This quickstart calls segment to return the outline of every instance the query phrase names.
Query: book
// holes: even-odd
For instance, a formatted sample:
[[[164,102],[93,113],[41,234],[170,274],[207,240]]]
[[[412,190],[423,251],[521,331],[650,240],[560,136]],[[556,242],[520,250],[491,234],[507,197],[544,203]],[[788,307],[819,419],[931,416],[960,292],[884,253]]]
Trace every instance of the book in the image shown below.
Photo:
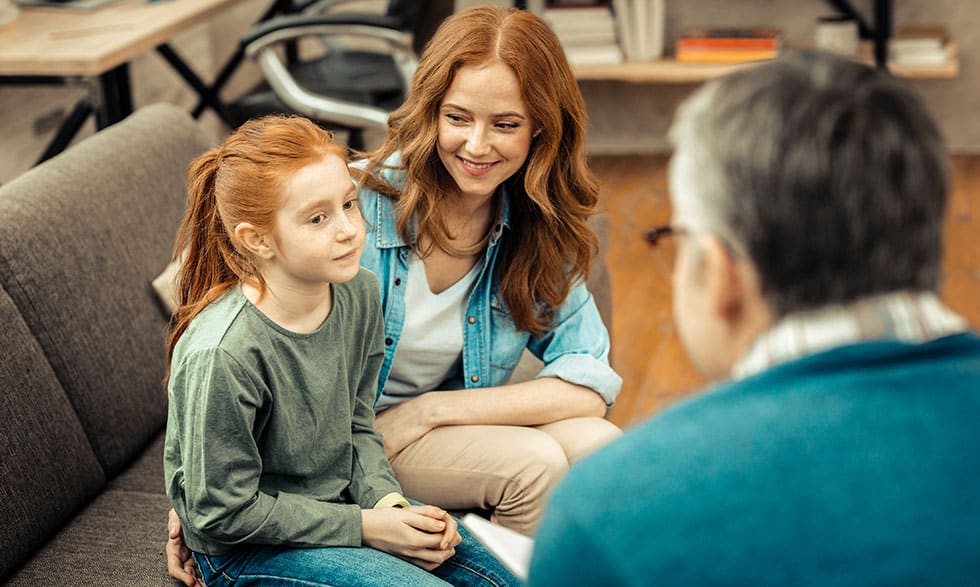
[[[506,567],[517,577],[522,581],[526,582],[534,543],[533,539],[510,529],[493,523],[477,514],[469,513],[460,518],[462,525]]]
[[[778,50],[727,50],[723,49],[711,50],[692,50],[678,49],[676,53],[676,59],[681,62],[696,63],[737,63],[755,61],[775,58],[779,54]]]
[[[617,44],[604,45],[569,47],[565,47],[566,58],[571,65],[604,65],[617,64],[623,62],[623,52]]]
[[[542,18],[555,33],[564,50],[567,59],[573,65],[617,64],[623,61],[623,55],[618,40],[614,19],[607,3],[594,2],[571,5],[550,2],[542,14]]]
[[[44,7],[50,7],[63,8],[69,10],[77,10],[86,11],[93,10],[112,3],[118,2],[120,0],[13,0],[14,3],[25,8]]]
[[[675,55],[678,61],[705,63],[734,63],[776,58],[783,45],[783,34],[780,28],[760,26],[743,28],[723,27],[712,28],[704,27],[687,29],[675,42]]]
[[[888,41],[888,58],[890,63],[901,66],[920,67],[940,66],[946,64],[949,59],[949,36],[945,27],[932,25],[904,26]]]
[[[713,49],[736,50],[742,49],[753,50],[763,50],[779,49],[781,45],[781,41],[777,38],[719,38],[697,37],[682,37],[677,40],[676,46],[688,49]]]

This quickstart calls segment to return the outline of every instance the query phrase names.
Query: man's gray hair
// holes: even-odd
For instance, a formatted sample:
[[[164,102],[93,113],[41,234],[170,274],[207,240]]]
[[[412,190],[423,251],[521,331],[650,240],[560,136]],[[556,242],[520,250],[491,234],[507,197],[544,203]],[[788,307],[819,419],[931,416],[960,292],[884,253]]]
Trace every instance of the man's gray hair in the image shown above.
[[[800,52],[708,82],[682,106],[670,134],[677,150],[670,169],[674,203],[684,210],[694,228],[716,233],[751,260],[760,275],[763,296],[776,316],[835,303],[845,303],[868,295],[901,290],[935,290],[939,284],[942,248],[942,225],[947,195],[946,149],[939,131],[916,92],[884,71],[818,52]]]

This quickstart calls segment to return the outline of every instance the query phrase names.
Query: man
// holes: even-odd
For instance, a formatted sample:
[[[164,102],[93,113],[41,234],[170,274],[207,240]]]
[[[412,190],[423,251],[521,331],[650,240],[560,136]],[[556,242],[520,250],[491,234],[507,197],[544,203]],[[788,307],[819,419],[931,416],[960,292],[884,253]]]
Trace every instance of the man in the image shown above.
[[[705,84],[682,109],[671,133],[675,148],[670,170],[673,224],[652,236],[680,238],[673,278],[675,318],[680,337],[693,361],[709,378],[729,380],[669,410],[577,465],[554,493],[538,535],[529,580],[530,585],[715,585],[960,584],[980,580],[980,373],[980,338],[939,301],[942,226],[947,187],[946,152],[937,128],[914,92],[885,72],[827,55],[803,52]]]

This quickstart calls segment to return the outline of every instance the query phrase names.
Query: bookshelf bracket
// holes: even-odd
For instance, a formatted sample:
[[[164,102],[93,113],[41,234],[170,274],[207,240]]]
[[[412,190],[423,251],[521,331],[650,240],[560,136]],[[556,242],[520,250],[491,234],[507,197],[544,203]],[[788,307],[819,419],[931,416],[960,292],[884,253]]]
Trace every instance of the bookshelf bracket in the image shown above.
[[[877,67],[884,68],[887,62],[887,41],[891,35],[892,25],[892,0],[874,0],[873,11],[873,24],[869,25],[867,21],[858,13],[849,0],[827,0],[839,13],[855,20],[858,24],[860,37],[873,40],[874,61]]]

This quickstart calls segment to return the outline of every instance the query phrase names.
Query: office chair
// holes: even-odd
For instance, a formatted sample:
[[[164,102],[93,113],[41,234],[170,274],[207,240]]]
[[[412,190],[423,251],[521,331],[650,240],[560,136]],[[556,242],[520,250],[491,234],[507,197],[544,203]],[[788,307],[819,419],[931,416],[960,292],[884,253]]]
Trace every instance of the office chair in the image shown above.
[[[348,146],[354,149],[364,149],[363,132],[367,129],[386,129],[387,115],[405,100],[417,62],[417,56],[443,19],[453,12],[454,0],[390,0],[386,14],[324,11],[350,0],[319,0],[294,7],[295,13],[271,19],[255,27],[241,40],[246,55],[257,63],[263,75],[261,83],[227,107],[234,124],[240,124],[250,118],[271,113],[294,113],[307,116],[328,129],[349,132]],[[300,52],[312,53],[312,57],[302,58]],[[352,47],[352,40],[361,45]]]

